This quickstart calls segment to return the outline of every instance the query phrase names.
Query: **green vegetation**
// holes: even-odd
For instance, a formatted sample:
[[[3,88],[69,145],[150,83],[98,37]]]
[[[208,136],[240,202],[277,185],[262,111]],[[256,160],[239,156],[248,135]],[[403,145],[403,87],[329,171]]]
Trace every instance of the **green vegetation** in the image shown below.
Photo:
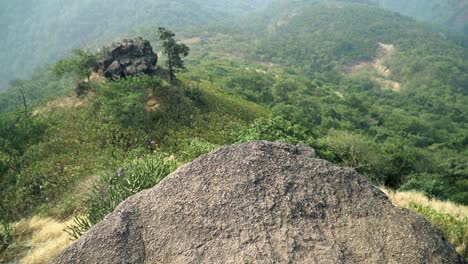
[[[221,145],[235,141],[234,131],[241,129],[258,118],[268,116],[269,111],[262,107],[235,96],[229,96],[210,83],[197,83],[182,75],[178,82],[172,83],[155,76],[143,75],[115,81],[103,81],[96,84],[96,91],[85,96],[77,97],[71,94],[43,104],[36,100],[34,114],[20,112],[2,113],[0,131],[1,175],[0,182],[1,211],[0,220],[8,222],[14,221],[31,214],[40,214],[63,218],[88,207],[90,202],[85,187],[111,175],[127,161],[139,162],[138,158],[149,155],[146,162],[150,169],[157,165],[158,159],[165,172],[161,174],[142,175],[148,182],[137,188],[147,188],[171,171],[167,164],[185,163]],[[165,153],[169,156],[173,155],[177,161],[164,161],[153,153]],[[123,193],[119,199],[123,199],[132,192]],[[81,64],[83,71],[89,68],[87,64]],[[112,210],[115,201],[106,210]],[[68,61],[80,60],[73,58]]]
[[[178,163],[161,155],[156,154],[152,154],[141,158],[137,158],[124,164],[115,175],[106,176],[101,178],[94,186],[87,202],[87,209],[84,217],[80,216],[75,217],[73,225],[69,226],[66,230],[73,238],[77,239],[92,226],[100,222],[106,215],[110,213],[123,201],[128,197],[144,190],[152,187],[161,181],[163,178],[176,169]]]
[[[466,19],[468,12],[468,2],[461,0],[447,0],[443,1],[431,0],[370,0],[373,2],[377,3],[384,8],[414,17],[419,20],[428,22],[434,24],[439,24],[452,29],[463,31],[466,35],[468,32],[468,22]]]
[[[176,79],[175,72],[185,69],[184,62],[181,56],[185,57],[188,56],[190,49],[184,44],[179,44],[174,40],[175,34],[171,31],[161,27],[158,30],[158,35],[164,49],[163,51],[167,56],[167,65],[169,72],[170,79],[173,81]]]
[[[4,224],[3,222],[0,226],[0,254],[1,254],[13,243],[14,239],[14,231],[13,227],[9,224]]]
[[[408,208],[413,211],[424,216],[430,221],[437,226],[442,229],[447,238],[455,247],[460,254],[466,259],[468,259],[468,217],[464,217],[459,219],[451,215],[446,213],[442,213],[438,212],[430,207],[421,205],[414,204],[410,204]]]
[[[265,140],[310,144],[319,156],[336,163],[354,168],[375,183],[396,190],[418,190],[428,196],[468,205],[468,104],[468,47],[458,38],[432,29],[411,19],[369,5],[331,1],[309,1],[279,2],[236,23],[202,27],[211,21],[230,21],[237,13],[263,5],[263,1],[227,3],[218,3],[214,11],[206,10],[200,1],[162,3],[138,2],[146,10],[158,10],[163,16],[143,12],[142,23],[127,15],[124,8],[114,8],[105,16],[91,12],[82,16],[81,21],[95,21],[80,27],[89,39],[97,40],[104,30],[94,18],[123,18],[128,33],[141,23],[152,27],[140,31],[162,44],[158,48],[168,55],[169,80],[156,76],[137,76],[114,81],[84,82],[99,55],[88,51],[75,51],[73,57],[59,61],[52,67],[39,70],[28,80],[14,80],[8,90],[0,94],[0,222],[10,223],[27,216],[38,214],[59,219],[77,216],[68,230],[76,238],[128,196],[156,184],[176,167],[222,145],[253,140]],[[440,226],[466,258],[466,221],[419,206],[409,207]],[[188,53],[189,47],[178,43],[173,32],[161,28],[159,39],[154,36],[154,25],[162,23],[181,26],[181,42],[190,43],[191,56],[182,60]],[[40,14],[39,9],[48,8],[57,13],[61,6],[49,1],[29,10],[32,19]],[[0,248],[6,247],[11,239],[10,224],[5,224],[0,231]],[[61,55],[54,51],[35,54],[32,64],[57,58]],[[90,0],[70,5],[70,12],[75,12],[96,2]],[[0,12],[18,13],[20,9],[10,0]],[[111,23],[104,38],[120,32],[117,23]],[[12,74],[25,64],[19,60],[4,76]],[[85,83],[93,87],[78,86],[77,97],[72,91],[76,83]],[[21,42],[22,50],[29,50],[34,43]],[[0,53],[7,61],[18,55]],[[114,176],[120,167],[125,174],[121,177]],[[24,26],[34,29],[28,19]],[[76,31],[69,30],[76,42]],[[182,6],[184,11],[173,12]]]
[[[242,65],[238,65],[240,69],[223,64],[212,66],[218,80],[213,80],[222,85],[226,91],[271,108],[273,117],[279,116],[303,128],[313,145],[324,157],[341,164],[355,167],[360,172],[379,182],[394,188],[421,190],[430,196],[467,204],[467,177],[468,155],[466,148],[468,131],[466,125],[467,100],[466,87],[468,83],[468,51],[456,41],[434,33],[426,27],[402,16],[365,5],[338,3],[321,4],[301,1],[273,7],[243,22],[247,25],[255,25],[251,30],[241,27],[224,40],[213,39],[207,46],[212,49],[222,49],[224,54],[244,54],[244,58],[271,66],[248,70]],[[355,65],[371,63],[380,52],[386,54],[381,64],[385,72],[353,72]],[[388,89],[387,82],[396,82],[398,89]],[[392,47],[381,52],[383,44]],[[198,75],[214,79],[208,73]],[[202,61],[197,67],[210,64]],[[243,42],[236,45],[232,38]]]
[[[63,59],[59,61],[53,66],[52,70],[58,77],[62,77],[69,74],[76,84],[75,90],[77,95],[81,96],[87,93],[91,88],[91,84],[89,78],[92,72],[93,68],[97,63],[98,59],[97,55],[90,52],[85,51],[81,50],[73,50],[74,57],[67,59]]]

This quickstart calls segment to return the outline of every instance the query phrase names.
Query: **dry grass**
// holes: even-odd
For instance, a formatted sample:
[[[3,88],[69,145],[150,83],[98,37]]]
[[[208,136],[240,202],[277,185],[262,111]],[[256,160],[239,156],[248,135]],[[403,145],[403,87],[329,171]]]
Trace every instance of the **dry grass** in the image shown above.
[[[88,103],[87,99],[79,98],[74,95],[67,95],[69,96],[64,96],[48,102],[45,106],[41,107],[40,107],[33,112],[33,115],[39,115],[41,114],[55,111],[59,109],[70,108],[78,108],[86,106]]]
[[[65,223],[61,223],[49,218],[45,218],[33,217],[32,219],[19,221],[16,225],[16,229],[18,233],[28,233],[31,235],[21,243],[27,244],[30,248],[23,258],[21,258],[19,263],[30,264],[37,264],[46,263],[56,256],[66,247],[71,244],[71,242],[67,233],[63,231]]]
[[[396,192],[382,189],[387,195],[392,202],[394,204],[399,207],[408,207],[409,204],[413,203],[419,205],[428,206],[437,211],[442,213],[446,213],[451,215],[456,218],[460,219],[468,216],[468,206],[461,205],[450,202],[442,201],[437,200],[428,198],[423,194],[414,191],[402,192]]]

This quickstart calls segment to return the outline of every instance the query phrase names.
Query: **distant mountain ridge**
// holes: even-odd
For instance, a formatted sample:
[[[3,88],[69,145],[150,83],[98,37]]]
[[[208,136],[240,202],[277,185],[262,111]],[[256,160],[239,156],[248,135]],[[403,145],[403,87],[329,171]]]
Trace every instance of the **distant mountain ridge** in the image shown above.
[[[72,48],[82,48],[122,37],[127,37],[142,29],[160,26],[175,27],[191,27],[228,21],[236,16],[267,5],[271,0],[245,0],[231,1],[223,0],[219,1],[209,0],[205,1],[199,0],[142,0],[138,1],[124,0],[85,0],[81,1],[63,0],[37,1],[28,0],[26,1],[1,1],[0,6],[0,33],[3,37],[0,41],[0,56],[3,60],[0,64],[0,88],[12,79],[29,77],[33,70],[39,66],[51,63],[56,60],[67,55]]]
[[[355,2],[376,4],[383,8],[403,14],[425,22],[447,26],[453,30],[462,31],[466,34],[468,34],[468,0],[341,0],[348,2]]]

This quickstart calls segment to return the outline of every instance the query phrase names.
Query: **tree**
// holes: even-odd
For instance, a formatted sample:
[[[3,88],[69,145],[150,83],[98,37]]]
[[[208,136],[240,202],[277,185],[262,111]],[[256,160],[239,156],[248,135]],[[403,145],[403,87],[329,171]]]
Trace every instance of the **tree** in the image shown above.
[[[67,74],[71,74],[77,83],[84,79],[88,79],[92,72],[92,68],[97,64],[97,58],[95,54],[81,50],[77,49],[72,51],[75,56],[71,58],[61,60],[53,66],[53,71],[57,76],[61,77]]]
[[[52,69],[55,74],[59,77],[62,77],[70,73],[76,84],[76,91],[78,96],[84,95],[89,88],[89,78],[92,72],[92,68],[97,64],[98,59],[96,55],[90,52],[85,51],[77,49],[72,51],[75,56],[71,58],[61,60],[54,65]]]
[[[181,55],[184,57],[188,56],[190,49],[184,44],[179,44],[174,40],[175,34],[171,31],[161,27],[158,30],[159,39],[161,39],[164,50],[164,54],[166,54],[168,59],[167,61],[167,65],[169,69],[170,80],[176,80],[175,72],[185,68],[183,58],[182,60]]]

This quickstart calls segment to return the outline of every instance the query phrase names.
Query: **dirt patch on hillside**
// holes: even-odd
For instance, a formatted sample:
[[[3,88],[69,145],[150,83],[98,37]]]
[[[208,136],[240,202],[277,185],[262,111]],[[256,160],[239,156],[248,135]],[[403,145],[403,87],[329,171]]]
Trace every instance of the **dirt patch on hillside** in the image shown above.
[[[151,94],[148,94],[147,99],[146,97],[145,109],[147,113],[153,112],[160,107],[160,103],[157,99],[156,97],[153,93],[149,93]]]
[[[42,113],[55,111],[55,110],[59,109],[70,108],[79,108],[83,107],[87,105],[87,100],[82,98],[77,98],[79,97],[71,95],[69,96],[64,96],[48,102],[45,106],[39,108],[32,113],[33,115],[37,115]]]
[[[273,33],[274,32],[279,28],[288,24],[292,21],[292,19],[301,14],[301,11],[299,10],[295,10],[285,15],[277,20],[270,22],[268,26],[267,25],[267,30],[269,33]]]
[[[400,83],[390,79],[391,73],[391,69],[384,63],[394,54],[395,50],[394,45],[390,44],[378,43],[378,47],[376,57],[371,61],[366,61],[355,64],[351,66],[346,69],[346,73],[352,75],[361,73],[366,71],[371,73],[374,80],[378,82],[382,87],[382,88],[389,89],[396,92],[400,91],[401,87]]]

